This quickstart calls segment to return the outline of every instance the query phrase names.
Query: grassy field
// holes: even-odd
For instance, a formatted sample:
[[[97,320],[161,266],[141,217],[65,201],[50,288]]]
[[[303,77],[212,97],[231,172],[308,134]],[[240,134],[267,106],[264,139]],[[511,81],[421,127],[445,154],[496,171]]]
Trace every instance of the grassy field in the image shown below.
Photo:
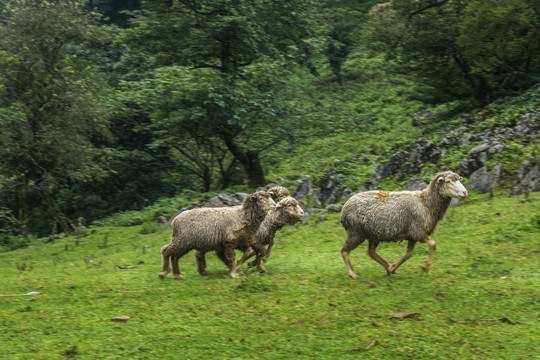
[[[16,251],[0,253],[0,359],[13,359],[359,359],[536,359],[540,353],[540,278],[540,192],[526,198],[497,195],[490,201],[487,195],[473,195],[461,205],[450,209],[433,236],[438,246],[430,273],[421,272],[420,265],[428,254],[428,246],[419,244],[412,258],[389,278],[381,266],[367,256],[365,244],[350,254],[360,280],[349,279],[338,250],[344,241],[344,230],[338,222],[340,214],[327,214],[328,220],[316,222],[318,215],[298,227],[288,227],[279,232],[272,256],[266,264],[267,273],[263,274],[243,268],[240,279],[230,279],[224,265],[213,255],[208,255],[210,274],[205,277],[198,275],[192,252],[179,261],[186,280],[158,279],[161,258],[158,250],[170,238],[170,229],[162,224],[148,235],[142,226],[92,228],[93,234],[80,239],[78,247],[74,236]],[[405,253],[406,243],[381,245],[379,253],[394,263]],[[122,315],[130,316],[129,322],[115,322],[110,319]],[[404,312],[419,313],[402,319],[391,317]],[[42,295],[13,296],[34,291]],[[119,266],[138,266],[120,270]]]

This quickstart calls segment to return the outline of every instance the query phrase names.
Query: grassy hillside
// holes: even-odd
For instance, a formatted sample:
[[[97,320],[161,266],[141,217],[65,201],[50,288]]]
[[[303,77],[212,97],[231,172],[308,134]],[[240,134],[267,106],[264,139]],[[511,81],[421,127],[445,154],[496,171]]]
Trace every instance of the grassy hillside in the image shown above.
[[[36,247],[0,253],[1,359],[260,359],[357,359],[530,359],[537,356],[540,338],[538,270],[540,266],[540,193],[510,198],[496,192],[494,199],[474,194],[461,205],[450,209],[434,234],[438,247],[430,273],[421,272],[420,265],[428,254],[427,246],[418,245],[414,256],[391,277],[365,254],[365,245],[354,251],[351,257],[360,280],[349,279],[339,253],[345,235],[337,214],[328,214],[328,220],[317,222],[315,218],[297,227],[287,227],[278,233],[275,249],[266,265],[268,272],[263,274],[242,268],[240,279],[230,279],[224,265],[213,255],[209,255],[210,275],[203,277],[197,274],[192,252],[179,261],[186,280],[158,279],[161,246],[169,241],[170,230],[167,226],[93,227],[92,235],[80,239],[77,247],[75,237],[63,238],[51,244],[36,243]],[[395,262],[406,252],[403,244],[382,244],[380,254]],[[391,319],[392,315],[412,311],[420,314],[406,319]],[[129,315],[129,322],[112,322],[111,317]],[[35,296],[7,296],[33,292],[42,292]],[[120,270],[119,266],[138,266]]]

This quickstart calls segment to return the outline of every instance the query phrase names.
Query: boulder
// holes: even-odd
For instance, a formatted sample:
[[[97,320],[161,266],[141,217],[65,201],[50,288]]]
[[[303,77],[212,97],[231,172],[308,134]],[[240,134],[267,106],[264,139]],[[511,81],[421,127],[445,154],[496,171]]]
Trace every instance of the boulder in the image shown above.
[[[498,185],[500,181],[503,167],[501,163],[499,163],[490,171],[484,166],[476,171],[470,175],[469,181],[467,185],[467,190],[473,190],[477,191],[481,193],[486,193],[494,190]]]
[[[222,193],[212,198],[207,202],[203,205],[203,207],[207,207],[214,208],[232,206],[241,205],[241,201],[238,200],[234,195],[227,193]]]
[[[436,115],[433,111],[427,110],[424,109],[419,112],[412,115],[412,126],[415,127],[419,127],[436,121]]]
[[[321,205],[332,204],[338,202],[341,198],[341,184],[346,175],[339,173],[337,174],[326,174],[321,177],[318,184],[317,198]]]
[[[393,177],[397,180],[404,180],[411,175],[417,174],[421,173],[426,163],[432,163],[436,164],[440,159],[443,153],[442,149],[433,143],[421,138],[414,143],[406,147],[401,151],[393,154],[390,158],[388,162],[379,164],[373,174],[376,179],[384,179],[389,177]]]
[[[306,176],[300,182],[292,193],[291,196],[295,198],[297,201],[306,202],[312,194],[313,182],[310,178]]]
[[[462,176],[468,177],[473,173],[484,166],[485,163],[489,160],[495,155],[500,153],[504,150],[505,146],[504,142],[498,141],[493,141],[491,142],[485,142],[477,146],[470,150],[464,158],[460,161],[458,173]]]
[[[427,185],[422,179],[416,177],[412,177],[400,190],[405,191],[414,191],[426,189]]]
[[[514,184],[510,195],[513,196],[522,194],[530,192],[535,192],[540,191],[540,164],[534,156],[528,158],[523,161],[519,171],[514,180]]]

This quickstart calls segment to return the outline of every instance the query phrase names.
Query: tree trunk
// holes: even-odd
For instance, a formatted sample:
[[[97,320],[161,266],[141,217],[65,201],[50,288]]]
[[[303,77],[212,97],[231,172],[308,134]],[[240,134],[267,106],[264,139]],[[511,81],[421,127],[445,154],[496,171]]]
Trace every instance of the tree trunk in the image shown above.
[[[203,171],[202,177],[203,183],[203,191],[205,192],[209,192],[211,188],[211,180],[212,182],[210,169],[208,166],[204,166]]]
[[[23,236],[27,236],[29,234],[28,215],[28,210],[26,202],[26,192],[27,182],[25,178],[19,177],[17,181],[16,189],[15,193],[17,212],[17,218],[19,222],[20,226],[20,231]]]
[[[50,213],[54,219],[60,226],[63,232],[67,234],[71,233],[72,228],[68,220],[62,213],[58,208],[55,200],[50,193],[46,190],[40,188],[40,193],[46,204]]]
[[[475,75],[474,77],[476,81],[475,94],[475,98],[480,102],[482,106],[485,106],[489,104],[490,100],[490,98],[489,83],[487,78],[481,75]]]
[[[259,159],[258,152],[250,150],[243,152],[228,136],[223,139],[229,150],[233,155],[242,165],[247,174],[248,178],[248,184],[250,188],[256,188],[260,186],[265,186],[265,181],[264,172],[261,164]]]

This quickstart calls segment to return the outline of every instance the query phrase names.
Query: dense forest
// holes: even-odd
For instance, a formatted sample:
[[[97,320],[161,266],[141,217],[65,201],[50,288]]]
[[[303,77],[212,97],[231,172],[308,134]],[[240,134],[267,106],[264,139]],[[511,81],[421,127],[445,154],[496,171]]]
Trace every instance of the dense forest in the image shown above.
[[[121,211],[142,209],[160,199],[191,191],[206,192],[241,186],[248,191],[267,184],[277,176],[320,175],[335,156],[379,156],[395,143],[407,144],[426,134],[411,126],[411,114],[427,108],[439,109],[438,131],[446,131],[454,116],[466,112],[475,113],[497,100],[521,95],[540,81],[540,3],[536,0],[422,0],[414,1],[208,0],[134,1],[0,0],[0,237],[73,232],[76,227]]]

